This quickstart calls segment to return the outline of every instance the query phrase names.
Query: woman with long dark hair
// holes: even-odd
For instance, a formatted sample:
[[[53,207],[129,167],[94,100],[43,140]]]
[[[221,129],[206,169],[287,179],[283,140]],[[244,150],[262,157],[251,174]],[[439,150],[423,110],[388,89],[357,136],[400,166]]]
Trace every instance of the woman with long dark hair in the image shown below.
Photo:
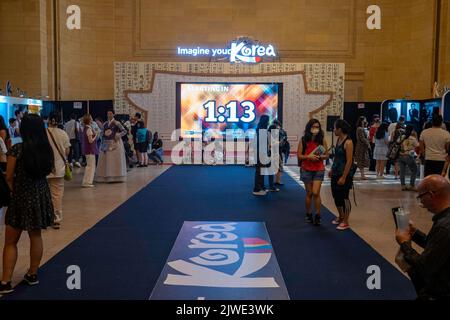
[[[416,156],[415,149],[419,144],[414,134],[414,126],[410,123],[406,128],[405,133],[400,137],[401,145],[399,154],[398,163],[400,167],[400,176],[402,191],[416,191],[415,183],[417,172]],[[406,174],[406,167],[409,167],[411,174],[410,181],[410,185],[406,186],[405,178]]]
[[[332,168],[328,175],[331,179],[331,187],[332,193],[339,216],[331,223],[338,225],[336,229],[342,231],[350,228],[349,223],[349,218],[351,210],[351,203],[349,199],[349,193],[353,183],[353,178],[354,172],[352,171],[353,163],[353,143],[349,135],[351,128],[349,124],[344,120],[340,119],[335,122],[334,134],[338,137],[335,148]]]
[[[384,169],[386,164],[389,140],[388,127],[390,126],[384,121],[377,130],[375,136],[375,141],[374,158],[376,161],[376,165],[377,179],[384,179]]]
[[[366,117],[360,116],[357,123],[356,136],[357,141],[356,143],[355,154],[354,158],[357,165],[361,173],[361,180],[367,180],[367,177],[365,176],[364,169],[370,167],[370,160],[369,156],[370,142],[368,136],[366,132],[367,122]]]
[[[52,171],[54,164],[54,156],[47,135],[42,118],[36,115],[28,114],[23,117],[20,127],[22,142],[14,145],[8,153],[7,174],[7,182],[12,191],[12,198],[5,217],[5,240],[3,254],[3,273],[0,285],[0,294],[13,292],[11,281],[18,254],[17,249],[17,244],[23,231],[27,231],[30,239],[30,267],[23,279],[31,286],[39,283],[37,274],[43,252],[43,246],[41,234],[41,229],[45,229],[53,224],[54,219],[53,206],[48,183],[46,178]]]
[[[324,161],[329,157],[327,144],[324,138],[324,132],[319,121],[316,119],[311,119],[307,124],[305,128],[304,135],[299,143],[297,156],[299,161],[300,166],[301,180],[305,183],[306,195],[305,203],[306,211],[306,221],[319,225],[321,224],[321,215],[320,211],[321,207],[321,201],[320,192],[322,183],[324,179],[325,168]],[[313,198],[316,211],[314,218],[311,209],[311,205]]]

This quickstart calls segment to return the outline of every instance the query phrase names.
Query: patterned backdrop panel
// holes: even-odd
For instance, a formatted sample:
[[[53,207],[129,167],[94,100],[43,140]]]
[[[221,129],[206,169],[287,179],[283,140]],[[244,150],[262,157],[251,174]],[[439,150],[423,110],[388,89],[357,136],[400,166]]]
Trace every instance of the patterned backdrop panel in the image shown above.
[[[336,63],[269,63],[254,65],[219,63],[157,63],[135,62],[115,62],[115,112],[121,114],[132,114],[138,111],[145,112],[147,124],[152,131],[158,131],[164,137],[170,137],[170,133],[176,129],[176,82],[248,82],[283,83],[283,123],[292,141],[296,141],[303,133],[304,127],[311,116],[317,118],[325,125],[327,115],[341,115],[343,108],[345,64]]]

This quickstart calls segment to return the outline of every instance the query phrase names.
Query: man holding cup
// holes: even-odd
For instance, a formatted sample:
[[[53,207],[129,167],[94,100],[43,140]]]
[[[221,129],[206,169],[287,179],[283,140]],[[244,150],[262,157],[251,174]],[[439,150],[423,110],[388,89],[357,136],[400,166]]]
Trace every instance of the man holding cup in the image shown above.
[[[397,229],[396,234],[396,239],[400,246],[400,250],[407,265],[406,269],[415,287],[419,299],[450,299],[450,184],[446,181],[444,177],[437,175],[430,175],[421,182],[418,187],[418,194],[417,199],[420,201],[421,205],[433,214],[433,225],[428,235],[425,234],[410,224],[408,228]],[[411,245],[411,240],[424,249],[420,255]],[[405,269],[403,264],[401,269]]]

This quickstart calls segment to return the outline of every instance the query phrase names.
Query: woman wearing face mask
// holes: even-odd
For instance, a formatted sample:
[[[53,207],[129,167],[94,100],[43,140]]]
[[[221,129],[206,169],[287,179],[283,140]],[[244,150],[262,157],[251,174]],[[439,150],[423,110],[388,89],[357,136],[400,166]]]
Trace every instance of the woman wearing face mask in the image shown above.
[[[365,176],[364,169],[369,167],[370,163],[369,153],[370,143],[365,130],[368,124],[366,118],[362,115],[358,120],[357,124],[356,135],[357,141],[355,151],[355,161],[361,173],[361,180],[367,180],[367,177]]]
[[[324,138],[324,134],[320,122],[316,119],[311,119],[307,124],[305,130],[305,134],[300,141],[298,149],[298,157],[301,174],[301,179],[304,183],[307,194],[306,195],[305,205],[306,209],[306,221],[317,225],[321,225],[321,213],[320,215],[321,204],[320,191],[322,183],[324,179],[325,168],[324,161],[329,157],[327,144]],[[316,214],[313,219],[311,205],[313,198],[316,211]]]

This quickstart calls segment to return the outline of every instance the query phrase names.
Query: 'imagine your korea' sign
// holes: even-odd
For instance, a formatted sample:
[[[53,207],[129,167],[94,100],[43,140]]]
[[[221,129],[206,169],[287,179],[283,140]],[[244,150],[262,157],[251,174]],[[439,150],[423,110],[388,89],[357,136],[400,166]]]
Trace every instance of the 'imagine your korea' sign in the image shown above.
[[[260,63],[265,57],[270,58],[275,58],[277,55],[273,45],[262,45],[248,41],[241,40],[243,41],[235,41],[231,43],[230,47],[224,48],[215,48],[193,47],[188,48],[186,47],[177,47],[177,55],[184,56],[190,56],[194,57],[201,56],[206,56],[215,58],[220,57],[229,57],[229,61],[233,63],[241,62],[244,63]]]
[[[184,222],[167,262],[150,297],[153,300],[196,300],[200,298],[216,300],[288,300],[289,296],[264,223],[260,222]]]

